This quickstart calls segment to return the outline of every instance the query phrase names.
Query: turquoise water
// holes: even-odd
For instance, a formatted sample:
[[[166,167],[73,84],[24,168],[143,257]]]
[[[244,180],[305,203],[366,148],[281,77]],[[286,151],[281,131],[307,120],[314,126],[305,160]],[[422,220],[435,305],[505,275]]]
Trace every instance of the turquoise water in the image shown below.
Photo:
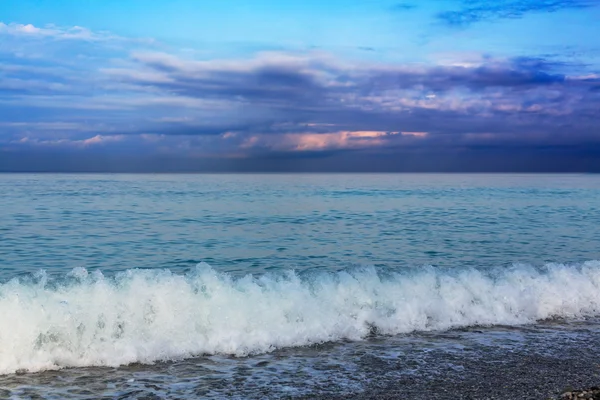
[[[525,326],[552,321],[537,332],[543,353],[557,335],[572,344],[569,327],[573,320],[585,325],[585,332],[597,332],[600,303],[600,175],[278,175],[104,175],[0,174],[0,394],[20,398],[28,396],[94,398],[148,392],[161,398],[236,395],[242,398],[291,395],[345,394],[360,393],[367,384],[385,376],[377,366],[393,357],[420,358],[421,346],[439,347],[450,330],[487,327],[476,342],[517,344]],[[474,338],[448,343],[450,353]],[[512,334],[494,332],[497,326],[513,328]],[[394,374],[411,374],[396,365]]]
[[[430,265],[450,267],[506,265],[512,263],[579,262],[600,258],[600,176],[592,175],[83,175],[7,175],[0,175],[0,279],[5,280],[22,273],[45,269],[51,273],[64,273],[76,267],[101,270],[110,273],[131,268],[165,268],[182,271],[204,261],[220,271],[260,273],[269,270],[291,268],[300,270],[312,268],[339,269],[355,265],[372,265],[392,268]]]

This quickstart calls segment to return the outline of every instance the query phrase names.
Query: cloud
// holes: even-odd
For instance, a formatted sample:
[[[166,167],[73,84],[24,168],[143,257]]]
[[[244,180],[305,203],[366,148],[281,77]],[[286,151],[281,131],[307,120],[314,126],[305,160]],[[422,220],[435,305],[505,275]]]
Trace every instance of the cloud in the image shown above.
[[[55,130],[64,131],[78,131],[85,130],[87,126],[83,124],[72,122],[0,122],[0,128],[15,128],[23,130],[33,129],[38,130],[48,130],[57,131]]]
[[[397,3],[391,7],[392,11],[401,12],[407,11],[411,11],[417,8],[418,7],[414,4],[410,3]]]
[[[501,19],[514,19],[521,18],[529,13],[540,12],[550,13],[570,9],[583,9],[600,5],[599,0],[500,0],[496,1],[480,0],[462,0],[462,9],[446,11],[438,14],[437,18],[446,24],[456,27],[466,27],[475,23],[486,21],[491,21]]]
[[[289,152],[326,151],[335,150],[363,149],[374,147],[381,147],[388,143],[393,136],[405,134],[398,132],[370,131],[341,131],[332,133],[287,133],[279,135],[265,134],[256,134],[245,138],[241,145],[242,149],[266,150],[270,151]],[[227,132],[223,137],[226,138],[231,137],[231,133]]]
[[[597,84],[595,74],[571,75],[561,72],[565,65],[538,58],[514,58],[506,59],[483,57],[477,62],[447,65],[416,65],[346,62],[321,53],[296,54],[264,53],[248,60],[214,60],[201,62],[176,58],[163,54],[134,54],[142,79],[131,73],[118,76],[129,85],[158,90],[187,98],[225,102],[236,110],[234,120],[227,111],[213,113],[211,125],[202,119],[171,120],[167,127],[155,127],[154,134],[196,137],[210,135],[213,139],[189,140],[187,146],[250,154],[274,152],[321,152],[376,149],[399,151],[404,148],[475,148],[483,146],[532,146],[544,144],[566,145],[583,141],[599,142],[595,129],[600,123],[594,109],[600,105],[600,98],[594,90]],[[145,71],[162,75],[153,81],[146,79]]]
[[[523,137],[531,137],[533,131],[544,131],[546,136],[563,135],[558,127],[570,122],[572,131],[592,132],[585,124],[596,125],[594,110],[600,102],[596,88],[599,83],[596,74],[566,74],[560,71],[564,65],[537,58],[470,58],[469,62],[432,65],[415,65],[347,62],[323,53],[288,54],[284,53],[262,53],[251,59],[198,61],[185,59],[162,53],[135,53],[132,57],[133,63],[126,67],[101,69],[113,89],[110,97],[80,99],[81,104],[64,103],[64,107],[86,108],[97,111],[97,120],[108,111],[99,104],[113,105],[114,112],[124,111],[126,123],[115,117],[98,134],[149,134],[179,137],[216,136],[215,140],[202,142],[202,146],[221,146],[218,142],[226,134],[240,139],[228,143],[232,151],[258,148],[285,151],[372,148],[373,144],[399,146],[407,142],[357,136],[356,132],[403,132],[402,137],[422,138],[430,145],[445,143],[445,136],[454,135],[458,142],[473,142],[478,134],[489,143],[491,134],[498,142],[518,140],[506,132],[522,132]],[[61,106],[59,97],[50,98],[44,107]],[[43,98],[36,94],[37,102]],[[28,104],[36,104],[30,98]]]
[[[86,148],[84,147],[103,145],[108,143],[119,142],[126,138],[122,135],[105,136],[101,135],[96,135],[85,139],[75,140],[66,138],[58,139],[45,139],[31,138],[27,136],[23,137],[17,141],[13,141],[12,144],[18,144],[32,146],[56,146],[81,147]]]
[[[493,110],[496,106],[505,111],[510,106],[523,110],[534,105],[523,102],[537,96],[550,96],[557,91],[586,90],[593,86],[594,79],[571,77],[557,71],[561,65],[541,59],[529,58],[497,59],[489,58],[466,65],[442,65],[426,66],[343,63],[320,54],[284,55],[277,53],[264,53],[251,60],[198,62],[177,59],[165,54],[146,54],[133,56],[139,65],[136,69],[107,72],[116,79],[142,89],[150,88],[191,98],[219,100],[249,106],[255,109],[265,108],[273,112],[277,110],[286,114],[293,111],[301,119],[308,119],[310,115],[343,111],[366,112],[392,112],[416,110],[465,111],[475,108]]]
[[[391,166],[411,158],[417,166],[416,155],[433,160],[464,160],[464,152],[498,157],[490,154],[546,149],[572,149],[572,158],[583,154],[584,149],[599,146],[600,74],[591,67],[558,62],[540,57],[496,57],[474,53],[442,55],[427,64],[348,60],[325,52],[261,52],[249,57],[195,60],[171,53],[138,48],[104,54],[105,42],[95,40],[92,52],[87,41],[70,38],[68,49],[85,43],[83,57],[47,57],[36,61],[0,53],[0,159],[9,154],[67,154],[74,155],[140,154],[169,157],[171,163],[192,168],[194,161],[175,163],[177,157],[187,160],[218,157],[231,160],[252,159],[266,169],[277,166],[266,159],[330,159],[370,168],[374,164]],[[15,43],[31,34],[56,44],[58,34],[49,28],[3,25],[12,29]],[[315,164],[333,171],[333,164],[321,160]],[[358,163],[350,155],[371,160]],[[472,158],[483,165],[487,157]],[[379,164],[372,161],[378,157],[388,160]],[[132,165],[121,158],[122,165]],[[37,29],[51,30],[42,34]]]
[[[556,65],[543,59],[525,58],[503,59],[483,59],[480,64],[462,65],[442,65],[426,66],[344,63],[318,53],[295,55],[275,53],[263,53],[250,60],[207,61],[203,62],[181,60],[167,54],[137,54],[133,57],[139,65],[132,69],[104,71],[121,82],[147,89],[152,88],[193,98],[210,99],[227,99],[232,102],[267,106],[281,109],[291,106],[297,107],[298,111],[314,111],[314,107],[331,106],[346,108],[382,102],[388,98],[399,106],[419,103],[425,104],[445,93],[458,90],[477,91],[507,88],[514,90],[524,90],[562,84],[566,78],[564,74],[554,71]]]
[[[53,25],[49,25],[44,27],[37,27],[31,24],[21,24],[13,23],[7,24],[0,21],[0,35],[3,34],[7,35],[37,38],[51,38],[61,40],[75,40],[96,41],[100,41],[117,39],[118,37],[106,32],[94,32],[86,28],[75,26],[67,28],[59,27]]]

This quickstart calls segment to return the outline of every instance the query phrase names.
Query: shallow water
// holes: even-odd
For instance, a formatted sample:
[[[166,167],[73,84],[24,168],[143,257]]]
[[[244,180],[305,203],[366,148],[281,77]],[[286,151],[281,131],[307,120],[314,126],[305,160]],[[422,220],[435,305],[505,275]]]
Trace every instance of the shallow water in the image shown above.
[[[456,350],[474,359],[490,352],[511,352],[535,342],[536,353],[552,352],[556,345],[592,335],[600,309],[600,217],[600,175],[102,175],[0,174],[0,374],[0,388],[15,398],[41,397],[158,396],[162,398],[207,396],[270,397],[359,394],[379,379],[415,374],[421,377],[452,370]],[[424,353],[446,365],[440,370],[420,362]],[[472,326],[490,326],[475,334]],[[585,326],[573,330],[574,320]],[[557,322],[535,325],[549,318]]]

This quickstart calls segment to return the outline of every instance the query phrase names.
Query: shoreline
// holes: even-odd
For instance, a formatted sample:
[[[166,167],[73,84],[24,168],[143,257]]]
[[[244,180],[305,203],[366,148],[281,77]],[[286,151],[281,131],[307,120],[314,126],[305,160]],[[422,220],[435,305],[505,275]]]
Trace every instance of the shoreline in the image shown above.
[[[417,333],[390,337],[375,336],[364,341],[331,343],[300,348],[286,348],[270,353],[247,357],[206,356],[149,365],[137,364],[116,368],[88,367],[19,375],[0,376],[0,396],[23,398],[68,398],[179,399],[204,398],[329,400],[354,399],[360,400],[381,399],[486,399],[503,400],[526,399],[552,399],[569,400],[600,397],[562,397],[563,392],[600,387],[600,361],[596,355],[600,345],[600,324],[596,321],[552,321],[532,326],[473,328],[442,332]]]

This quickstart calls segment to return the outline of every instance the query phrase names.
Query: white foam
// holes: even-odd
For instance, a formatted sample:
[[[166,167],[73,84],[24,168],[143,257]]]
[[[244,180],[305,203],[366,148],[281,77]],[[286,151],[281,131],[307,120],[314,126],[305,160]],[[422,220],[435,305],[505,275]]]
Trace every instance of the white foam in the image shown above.
[[[379,273],[373,268],[299,276],[291,271],[277,275],[250,276],[234,279],[201,263],[193,273],[182,276],[167,271],[129,270],[111,278],[81,269],[74,270],[61,284],[50,282],[42,273],[35,282],[11,281],[0,286],[0,374],[79,366],[115,366],[136,362],[147,363],[204,354],[230,354],[239,356],[270,351],[276,348],[347,339],[357,340],[366,337],[374,326],[380,333],[391,334],[477,325],[524,324],[552,317],[576,317],[596,315],[600,312],[600,261],[590,261],[578,266],[550,265],[538,269],[524,265],[484,272],[473,269],[456,271],[427,268],[411,273]]]

